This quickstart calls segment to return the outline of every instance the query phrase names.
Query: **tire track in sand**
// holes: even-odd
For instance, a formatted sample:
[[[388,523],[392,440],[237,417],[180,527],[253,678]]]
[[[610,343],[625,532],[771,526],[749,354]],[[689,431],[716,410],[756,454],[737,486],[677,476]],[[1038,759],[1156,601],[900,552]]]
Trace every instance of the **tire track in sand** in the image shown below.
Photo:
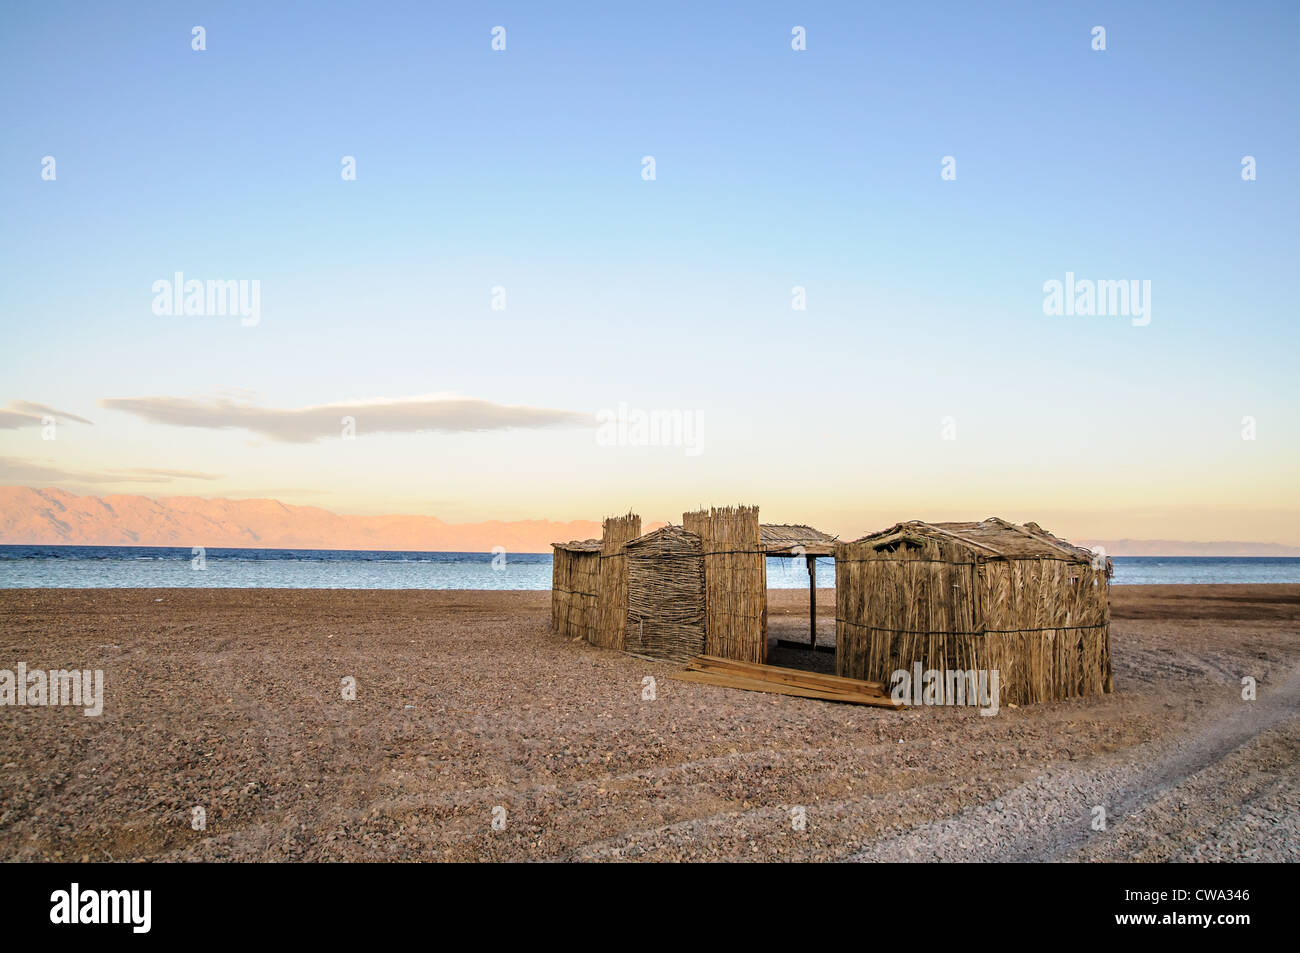
[[[1158,742],[1129,751],[1124,760],[1044,774],[995,800],[870,844],[849,858],[856,861],[956,860],[1032,862],[1067,860],[1085,846],[1093,847],[1112,838],[1130,818],[1190,777],[1216,769],[1227,756],[1287,721],[1300,717],[1300,671],[1298,667],[1277,687],[1235,707],[1217,706],[1204,713],[1205,728],[1186,740]],[[1095,831],[1091,828],[1094,806],[1105,807],[1107,830]],[[1201,805],[1204,811],[1218,810],[1216,805]]]

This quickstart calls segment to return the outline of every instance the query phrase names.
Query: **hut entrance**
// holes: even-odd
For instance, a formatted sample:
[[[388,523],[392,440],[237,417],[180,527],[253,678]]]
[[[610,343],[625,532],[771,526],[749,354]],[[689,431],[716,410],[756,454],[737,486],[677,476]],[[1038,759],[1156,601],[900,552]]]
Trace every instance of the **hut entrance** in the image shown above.
[[[761,544],[766,557],[788,560],[790,570],[807,572],[808,588],[806,619],[801,631],[796,619],[802,621],[801,611],[783,599],[769,624],[770,635],[774,638],[772,662],[781,666],[828,672],[832,670],[835,645],[833,628],[826,624],[822,639],[818,640],[818,558],[834,557],[835,538],[806,525],[766,524],[760,527]],[[823,611],[823,622],[833,621],[833,615]]]

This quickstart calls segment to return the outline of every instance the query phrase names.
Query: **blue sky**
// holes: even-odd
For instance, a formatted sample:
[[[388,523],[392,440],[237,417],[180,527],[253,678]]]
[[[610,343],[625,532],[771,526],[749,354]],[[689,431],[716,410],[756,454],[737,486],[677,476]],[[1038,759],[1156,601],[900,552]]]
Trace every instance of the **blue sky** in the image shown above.
[[[446,5],[80,4],[8,5],[0,15],[0,200],[6,212],[0,231],[0,403],[31,400],[92,420],[43,443],[32,426],[0,430],[10,484],[47,471],[58,485],[94,492],[269,496],[351,512],[428,512],[449,519],[594,517],[636,505],[647,518],[671,519],[695,503],[759,502],[766,517],[807,520],[847,534],[905,518],[1032,517],[1065,534],[1300,541],[1294,488],[1300,476],[1294,277],[1298,246],[1296,5],[989,4],[880,9],[860,4]],[[222,396],[280,409],[450,393],[497,403],[593,414],[618,405],[699,413],[707,449],[598,446],[590,427],[366,434],[352,444],[273,442],[242,429],[168,426],[98,404],[108,398]],[[157,317],[150,284],[179,270],[192,278],[260,280],[263,318],[255,328],[224,317]],[[1151,281],[1151,324],[1137,328],[1120,316],[1044,316],[1042,284],[1069,271],[1083,278]],[[201,471],[208,480],[88,482],[86,474],[138,469]],[[341,156],[356,156],[357,181],[340,179]],[[491,287],[507,289],[507,310],[489,309]],[[791,50],[792,26],[807,28],[807,51]],[[1256,157],[1258,180],[1241,180],[1242,156]],[[794,285],[807,288],[807,311],[790,309]],[[507,50],[490,49],[494,25],[506,27]],[[43,156],[56,157],[57,180],[41,180]],[[957,440],[940,440],[941,418],[955,418]],[[192,26],[205,27],[207,50],[191,50]],[[1241,440],[1243,416],[1258,421],[1257,440]],[[642,181],[642,156],[655,156],[656,180]],[[956,158],[956,180],[940,179],[942,157]],[[1093,26],[1106,27],[1106,51],[1091,49]]]

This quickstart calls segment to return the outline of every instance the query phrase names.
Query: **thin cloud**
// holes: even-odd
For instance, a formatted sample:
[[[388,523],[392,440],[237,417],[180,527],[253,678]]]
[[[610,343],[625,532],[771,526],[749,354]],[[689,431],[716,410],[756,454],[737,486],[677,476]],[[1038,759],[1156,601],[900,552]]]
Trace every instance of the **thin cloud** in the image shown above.
[[[0,408],[0,429],[17,429],[30,426],[42,426],[45,417],[52,417],[61,420],[93,425],[92,421],[78,415],[58,410],[47,405],[28,401],[11,401],[7,408]]]
[[[295,409],[278,409],[225,398],[195,399],[163,396],[101,399],[99,403],[103,408],[123,411],[157,424],[206,429],[243,429],[279,442],[304,443],[341,436],[343,417],[354,419],[356,436],[375,433],[466,432],[590,425],[594,420],[587,414],[569,411],[498,404],[490,401],[449,396],[435,396],[336,403]]]
[[[22,427],[40,425],[40,418],[31,415],[0,408],[0,429],[18,429]]]
[[[0,457],[0,483],[13,484],[137,484],[162,484],[182,480],[219,480],[223,475],[192,471],[146,468],[132,469],[111,469],[99,471],[74,470],[11,457]]]
[[[137,468],[139,469],[116,470],[104,471],[109,474],[119,474],[138,479],[149,477],[169,479],[183,479],[214,480],[222,478],[225,474],[215,474],[196,471],[148,468]]]

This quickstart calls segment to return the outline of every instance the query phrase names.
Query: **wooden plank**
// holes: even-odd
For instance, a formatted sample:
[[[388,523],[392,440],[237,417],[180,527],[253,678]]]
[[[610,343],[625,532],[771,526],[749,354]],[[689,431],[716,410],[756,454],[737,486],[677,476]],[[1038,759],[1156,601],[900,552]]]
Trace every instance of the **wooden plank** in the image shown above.
[[[904,709],[906,705],[896,704],[889,697],[870,694],[850,694],[841,692],[825,691],[809,687],[742,677],[726,673],[687,670],[667,676],[673,680],[711,685],[720,687],[771,693],[829,701],[892,709]]]
[[[787,670],[771,672],[749,671],[704,663],[688,663],[688,670],[711,672],[756,680],[804,687],[820,691],[852,695],[864,694],[882,697],[889,694],[874,683],[854,681],[855,684],[832,682],[814,677],[807,677],[806,673],[791,672]]]
[[[733,688],[835,701],[853,702],[860,698],[864,701],[881,701],[877,696],[856,696],[845,693],[823,691],[809,687],[772,682],[721,672],[687,670],[669,675],[669,679]]]
[[[887,694],[884,683],[850,678],[764,664],[745,662],[705,655],[700,655],[688,662],[688,667],[701,667],[719,670],[729,670],[748,677],[763,678],[775,678],[782,677],[792,681],[804,683],[829,690],[856,692],[872,691],[879,694]]]
[[[849,687],[839,684],[827,684],[814,679],[801,678],[798,674],[792,674],[780,672],[769,673],[751,672],[723,667],[697,664],[688,664],[687,671],[694,671],[800,688],[832,694],[852,696],[870,696],[878,698],[886,698],[886,693],[875,688],[869,683],[862,683]]]

